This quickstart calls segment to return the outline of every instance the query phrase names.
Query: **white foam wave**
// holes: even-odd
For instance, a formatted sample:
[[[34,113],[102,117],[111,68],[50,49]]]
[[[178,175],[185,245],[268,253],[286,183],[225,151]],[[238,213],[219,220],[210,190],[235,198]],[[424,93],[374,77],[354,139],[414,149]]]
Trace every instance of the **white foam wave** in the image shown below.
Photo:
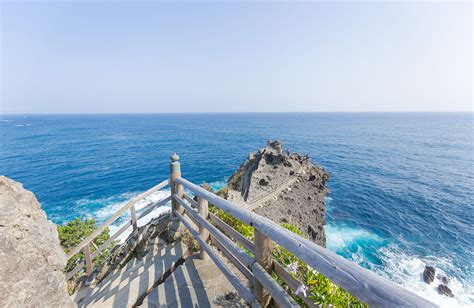
[[[90,212],[90,208],[86,216],[90,218],[95,218],[99,224],[103,223],[115,213],[128,201],[132,198],[138,195],[138,193],[125,193],[117,196],[106,198],[90,200],[91,199],[83,199],[76,202],[79,206],[84,206],[86,211],[88,206],[95,205],[102,206],[100,209]],[[160,190],[143,199],[134,205],[138,215],[144,211],[147,206],[160,201],[170,196],[170,190]],[[137,223],[139,227],[145,225],[154,218],[159,216],[164,213],[169,212],[171,208],[171,202],[168,203],[155,209],[140,219],[139,219]],[[130,212],[126,211],[116,222],[109,226],[109,234],[113,234],[124,225],[124,221],[128,221],[130,218]],[[121,243],[132,233],[132,227],[130,227],[117,238]]]
[[[335,252],[343,255],[360,264],[364,263],[372,270],[384,277],[417,294],[443,307],[474,307],[474,282],[463,280],[446,273],[452,273],[457,271],[454,265],[449,260],[440,258],[428,257],[423,258],[409,254],[405,252],[395,244],[386,245],[387,241],[377,235],[360,228],[342,226],[326,225],[327,248]],[[435,281],[428,285],[423,280],[422,274],[426,265],[430,265],[435,267],[436,273],[448,277],[449,281],[448,286],[454,294],[454,299],[437,293],[437,288],[441,282],[435,277]],[[375,264],[367,259],[367,252],[373,250],[381,264]]]
[[[325,225],[327,248],[335,252],[339,252],[345,249],[354,243],[363,241],[365,242],[369,241],[377,243],[383,243],[383,239],[377,235],[360,228],[355,228],[344,226]]]
[[[18,127],[31,126],[31,124],[27,123],[25,124],[16,124],[13,126]]]
[[[395,245],[390,245],[380,249],[379,253],[380,257],[383,261],[383,267],[375,270],[379,274],[397,283],[403,287],[437,304],[442,307],[474,307],[474,285],[472,281],[462,281],[458,278],[447,274],[447,272],[455,272],[456,268],[448,259],[430,257],[422,258],[410,255],[402,251]],[[423,280],[422,274],[426,265],[434,266],[437,274],[448,277],[449,281],[448,286],[454,294],[454,299],[437,293],[437,288],[442,282],[437,278],[430,284],[426,284]]]

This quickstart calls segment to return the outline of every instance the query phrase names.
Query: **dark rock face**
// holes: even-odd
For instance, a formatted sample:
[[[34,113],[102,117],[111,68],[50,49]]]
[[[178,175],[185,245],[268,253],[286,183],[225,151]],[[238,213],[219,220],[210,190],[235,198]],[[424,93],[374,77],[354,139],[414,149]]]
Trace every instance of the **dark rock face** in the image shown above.
[[[431,266],[425,266],[425,269],[423,273],[423,279],[425,283],[429,284],[434,281],[435,273],[435,268]]]
[[[324,247],[326,242],[324,227],[326,215],[325,211],[324,198],[328,190],[325,185],[330,176],[323,168],[313,165],[307,156],[285,151],[282,143],[278,141],[268,141],[267,146],[256,153],[249,154],[248,158],[230,178],[228,184],[227,199],[235,204],[247,205],[245,204],[255,204],[253,211],[278,223],[286,222],[296,226],[310,239]],[[259,204],[258,200],[265,200]]]
[[[448,286],[444,284],[440,284],[437,289],[437,290],[439,294],[444,295],[450,297],[454,297],[454,295],[451,290]]]
[[[66,262],[66,256],[60,245],[56,225],[49,221],[33,193],[23,188],[21,184],[5,177],[0,175],[0,307],[73,307],[74,305],[66,289],[66,282],[63,272]]]

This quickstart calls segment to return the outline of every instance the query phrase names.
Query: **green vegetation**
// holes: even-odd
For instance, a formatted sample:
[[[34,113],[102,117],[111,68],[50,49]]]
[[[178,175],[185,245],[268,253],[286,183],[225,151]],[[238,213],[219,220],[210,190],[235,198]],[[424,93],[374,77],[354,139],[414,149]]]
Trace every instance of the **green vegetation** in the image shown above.
[[[357,299],[300,260],[290,252],[278,245],[274,245],[273,256],[275,260],[285,267],[290,269],[291,275],[307,287],[307,295],[309,299],[313,300],[315,304],[325,307],[329,305],[336,307],[369,307]],[[253,241],[254,233],[254,228],[245,224],[227,213],[210,204],[209,211],[213,213],[248,239]],[[290,224],[285,223],[281,226],[303,237],[303,233],[297,227]],[[304,305],[301,299],[299,298],[288,288],[289,293],[299,304]],[[286,287],[284,282],[275,274],[272,276],[284,287]],[[216,193],[221,196],[226,194],[227,186],[220,191]]]
[[[77,218],[68,222],[64,225],[58,225],[57,227],[60,243],[65,252],[68,253],[70,249],[78,245],[97,228],[95,219],[90,219],[82,220]],[[110,245],[105,248],[100,254],[93,259],[93,263],[96,265],[101,264],[109,255],[111,250],[115,244],[114,240]],[[84,255],[81,251],[68,260],[65,271],[68,272],[72,270],[80,261],[84,259]],[[110,238],[110,237],[108,228],[107,228],[99,234],[93,241],[93,242],[98,248]],[[91,253],[95,251],[96,249],[94,245],[90,245]]]
[[[234,190],[239,190],[241,189],[243,173],[240,169],[239,171],[230,178],[228,182],[228,187],[232,188]]]

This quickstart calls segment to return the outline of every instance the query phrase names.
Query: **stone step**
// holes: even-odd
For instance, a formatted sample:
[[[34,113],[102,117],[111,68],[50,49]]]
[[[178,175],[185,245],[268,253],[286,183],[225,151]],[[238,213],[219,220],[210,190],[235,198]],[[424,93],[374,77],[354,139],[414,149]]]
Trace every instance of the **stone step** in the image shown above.
[[[186,256],[188,249],[184,244],[179,241],[165,246],[161,249],[154,250],[149,253],[142,259],[133,259],[122,269],[110,274],[99,284],[82,293],[81,298],[76,297],[76,302],[79,307],[132,307],[140,299],[152,290],[154,285],[161,281],[166,273],[172,269],[181,258]]]
[[[236,291],[219,269],[216,266],[211,259],[204,260],[200,260],[197,254],[187,258],[183,264],[176,268],[174,272],[161,284],[154,288],[141,303],[140,307],[149,307],[151,308],[164,307],[242,307],[246,306],[244,301],[238,296]],[[228,263],[229,268],[236,273],[237,269]]]

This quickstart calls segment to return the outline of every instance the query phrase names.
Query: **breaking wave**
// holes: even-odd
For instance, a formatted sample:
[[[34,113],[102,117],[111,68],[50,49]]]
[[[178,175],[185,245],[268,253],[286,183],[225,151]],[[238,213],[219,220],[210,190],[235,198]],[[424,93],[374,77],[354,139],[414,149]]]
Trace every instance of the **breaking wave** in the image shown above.
[[[458,271],[454,264],[447,259],[431,257],[422,257],[408,254],[395,243],[389,241],[376,234],[370,232],[361,228],[345,226],[327,225],[325,229],[328,249],[369,269],[411,291],[443,307],[465,307],[474,305],[474,284],[471,276],[465,279],[459,278],[461,275],[453,275],[449,273]],[[426,265],[434,266],[437,274],[448,277],[449,281],[448,285],[455,297],[451,298],[438,294],[437,288],[441,281],[435,277],[435,281],[428,285],[423,280],[422,274]]]
[[[82,208],[86,217],[96,219],[98,225],[103,223],[115,213],[128,201],[139,194],[130,192],[106,198],[94,199],[82,199],[77,201],[76,204]],[[154,203],[156,203],[170,196],[170,189],[166,190],[161,190],[156,192],[136,203],[135,207],[136,209],[137,215],[139,215],[144,211],[146,207]],[[156,208],[137,222],[138,226],[140,227],[147,224],[151,220],[156,217],[171,210],[171,202],[166,203],[166,204]],[[109,226],[110,234],[113,234],[122,227],[124,223],[130,219],[130,212],[127,211],[111,225]],[[117,238],[120,242],[124,241],[132,231],[132,227],[131,226]]]

